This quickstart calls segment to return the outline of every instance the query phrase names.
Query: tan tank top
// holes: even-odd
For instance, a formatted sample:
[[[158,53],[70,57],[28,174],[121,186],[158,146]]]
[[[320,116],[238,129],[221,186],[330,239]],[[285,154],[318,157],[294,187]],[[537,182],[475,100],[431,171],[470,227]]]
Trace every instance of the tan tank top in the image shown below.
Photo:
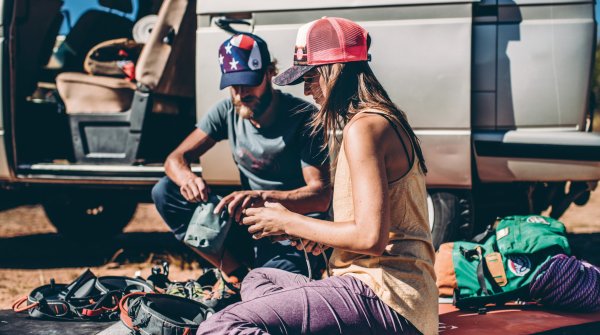
[[[428,221],[425,178],[416,155],[414,155],[413,164],[408,173],[400,179],[388,184],[392,225],[389,234],[389,242],[382,256],[372,256],[335,249],[329,262],[333,275],[352,275],[367,284],[381,300],[408,320],[420,331],[426,335],[438,333],[438,295],[433,264],[435,256]],[[339,152],[336,168],[333,201],[334,221],[350,221],[354,219],[354,213],[350,172],[342,144]],[[396,127],[402,127],[395,122]]]

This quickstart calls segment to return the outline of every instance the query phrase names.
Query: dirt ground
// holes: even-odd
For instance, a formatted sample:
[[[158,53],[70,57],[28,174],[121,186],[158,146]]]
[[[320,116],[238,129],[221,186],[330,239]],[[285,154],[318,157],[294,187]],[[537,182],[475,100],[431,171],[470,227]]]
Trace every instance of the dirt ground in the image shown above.
[[[167,230],[152,204],[142,204],[138,208],[133,220],[126,228],[125,232],[109,243],[99,244],[94,243],[93,239],[77,244],[63,240],[46,218],[40,205],[28,205],[0,211],[0,310],[10,308],[12,302],[17,298],[27,294],[35,287],[46,284],[53,278],[59,283],[69,283],[88,267],[97,275],[119,275],[134,276],[138,270],[143,277],[149,276],[153,264],[166,260],[171,264],[170,279],[175,280],[184,280],[196,278],[202,271],[202,265],[197,257],[177,242]],[[600,264],[600,201],[600,191],[596,190],[587,205],[582,207],[572,206],[560,220],[566,224],[575,254],[596,264]]]
[[[170,263],[170,279],[180,281],[197,278],[202,272],[202,267],[194,254],[189,252],[174,239],[151,204],[141,204],[132,221],[117,238],[106,245],[94,245],[93,241],[78,245],[62,239],[47,219],[40,205],[26,205],[0,212],[0,310],[10,308],[14,300],[29,293],[35,287],[49,283],[53,277],[57,283],[69,283],[89,267],[97,276],[114,275],[135,276],[137,272],[145,278],[150,275],[152,266],[166,260]]]

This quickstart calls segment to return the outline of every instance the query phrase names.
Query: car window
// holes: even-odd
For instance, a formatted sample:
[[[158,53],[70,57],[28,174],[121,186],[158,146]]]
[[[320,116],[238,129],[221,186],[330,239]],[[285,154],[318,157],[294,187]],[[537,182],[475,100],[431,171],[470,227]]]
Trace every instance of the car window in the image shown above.
[[[84,13],[90,10],[110,11],[110,9],[100,5],[98,0],[65,0],[61,10],[64,17],[59,33],[61,35],[67,35],[72,27],[82,15]],[[134,21],[138,10],[138,1],[132,1],[133,7],[132,13],[123,15],[133,21]],[[124,13],[114,10],[113,11],[114,13],[122,15]]]

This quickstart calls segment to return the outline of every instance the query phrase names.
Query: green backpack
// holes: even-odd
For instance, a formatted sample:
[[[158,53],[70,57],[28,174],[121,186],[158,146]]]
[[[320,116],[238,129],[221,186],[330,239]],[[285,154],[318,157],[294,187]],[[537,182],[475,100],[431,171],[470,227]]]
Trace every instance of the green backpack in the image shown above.
[[[474,238],[474,242],[459,242],[447,243],[441,246],[436,263],[436,271],[440,293],[453,291],[454,303],[459,309],[477,308],[490,304],[501,304],[513,300],[530,301],[528,286],[535,276],[539,268],[554,255],[561,253],[569,255],[570,249],[566,236],[566,230],[562,223],[552,218],[534,215],[506,217],[499,222],[495,229],[488,228],[488,230]]]

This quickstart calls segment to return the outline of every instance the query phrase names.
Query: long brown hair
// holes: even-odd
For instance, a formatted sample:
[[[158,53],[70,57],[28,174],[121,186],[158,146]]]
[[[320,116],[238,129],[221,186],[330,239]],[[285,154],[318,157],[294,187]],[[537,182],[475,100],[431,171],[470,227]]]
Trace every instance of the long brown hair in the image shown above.
[[[422,170],[425,174],[427,170],[419,141],[408,121],[404,112],[393,103],[385,90],[377,79],[366,61],[359,62],[339,63],[323,65],[316,67],[316,71],[324,78],[326,94],[323,104],[310,123],[313,134],[317,134],[322,128],[325,138],[325,143],[331,143],[332,136],[336,130],[340,129],[357,113],[362,110],[376,110],[382,113],[401,124],[410,138]]]

